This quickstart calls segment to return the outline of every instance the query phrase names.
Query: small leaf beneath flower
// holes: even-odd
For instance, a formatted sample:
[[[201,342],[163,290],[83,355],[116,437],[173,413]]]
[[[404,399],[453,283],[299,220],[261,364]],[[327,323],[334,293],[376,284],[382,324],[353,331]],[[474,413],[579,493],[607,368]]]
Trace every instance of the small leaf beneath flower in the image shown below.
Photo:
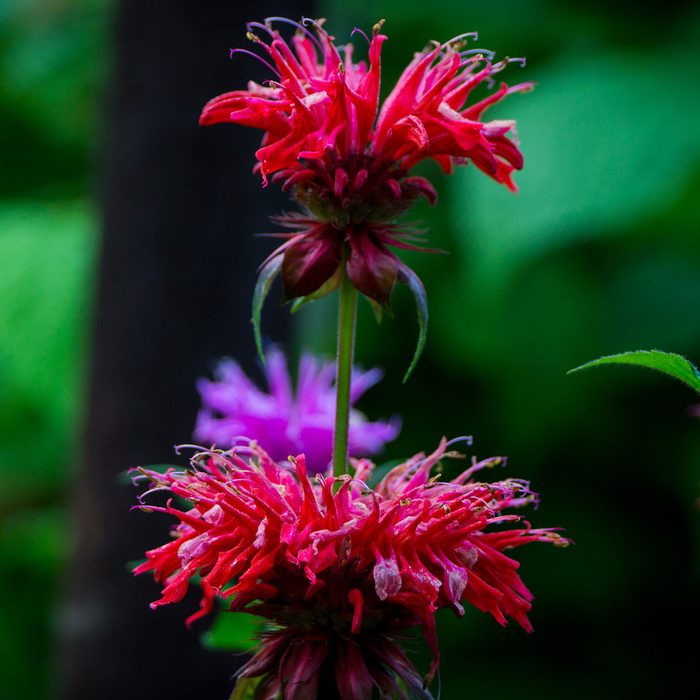
[[[419,326],[419,335],[415,351],[409,367],[402,381],[405,383],[413,371],[423,351],[426,342],[428,318],[429,317],[426,292],[423,284],[419,277],[408,267],[402,264],[399,269],[399,279],[408,286],[413,295],[415,301]]]
[[[263,677],[258,677],[252,678],[244,677],[238,679],[229,700],[254,700],[256,689]]]
[[[228,611],[220,611],[217,616],[211,628],[203,634],[201,639],[203,646],[210,650],[249,651],[256,647],[258,634],[262,628],[262,621],[259,617],[244,613],[235,613]]]
[[[340,268],[339,266],[335,273],[314,292],[308,295],[296,298],[292,302],[290,312],[295,313],[303,306],[307,303],[317,300],[329,294],[337,289],[339,285],[341,276],[340,273]]]
[[[264,367],[265,361],[260,324],[261,315],[264,302],[268,294],[273,281],[280,272],[283,260],[283,256],[279,255],[271,259],[260,269],[254,290],[252,306],[252,320],[256,348],[260,359]]]
[[[368,297],[365,297],[369,302],[375,317],[375,319],[378,324],[381,323],[383,315],[384,307],[380,304],[374,300]],[[386,309],[389,313],[390,313],[390,309]]]
[[[700,371],[689,361],[681,355],[664,352],[657,350],[649,351],[633,351],[602,357],[584,364],[571,370],[567,374],[606,364],[624,364],[641,366],[656,370],[679,380],[700,393]]]

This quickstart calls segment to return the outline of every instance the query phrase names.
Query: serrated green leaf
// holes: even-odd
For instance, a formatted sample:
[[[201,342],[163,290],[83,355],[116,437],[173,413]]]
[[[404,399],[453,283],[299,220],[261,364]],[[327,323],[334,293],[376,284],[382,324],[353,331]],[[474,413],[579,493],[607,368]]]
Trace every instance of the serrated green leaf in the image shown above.
[[[405,383],[412,373],[422,353],[426,343],[428,318],[429,317],[426,292],[423,284],[419,277],[407,266],[402,266],[399,272],[399,279],[408,286],[415,299],[419,329],[419,334],[418,339],[412,360],[402,382]]]
[[[256,689],[261,680],[261,677],[249,678],[246,677],[238,679],[229,700],[253,700]]]
[[[633,351],[602,357],[584,364],[569,371],[568,374],[606,364],[623,364],[641,366],[656,370],[679,380],[700,394],[700,371],[689,361],[681,355],[655,350],[648,351]]]
[[[210,629],[202,635],[202,644],[209,649],[241,652],[250,651],[256,646],[258,635],[262,628],[263,623],[260,617],[244,613],[233,613],[229,611],[220,611]]]
[[[279,255],[270,260],[260,269],[254,291],[252,305],[252,320],[256,348],[260,359],[264,367],[265,361],[260,324],[261,315],[264,302],[268,294],[273,281],[280,272],[283,260],[283,256]]]

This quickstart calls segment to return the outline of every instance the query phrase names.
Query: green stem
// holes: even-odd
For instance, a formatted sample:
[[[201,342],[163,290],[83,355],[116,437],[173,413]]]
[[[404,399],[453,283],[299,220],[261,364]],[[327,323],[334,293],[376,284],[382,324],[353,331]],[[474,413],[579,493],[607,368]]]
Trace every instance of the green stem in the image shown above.
[[[336,385],[337,390],[335,426],[333,444],[333,473],[336,477],[348,473],[348,446],[351,376],[353,362],[358,293],[354,286],[348,277],[343,263],[341,267],[342,278],[339,290],[339,302]]]

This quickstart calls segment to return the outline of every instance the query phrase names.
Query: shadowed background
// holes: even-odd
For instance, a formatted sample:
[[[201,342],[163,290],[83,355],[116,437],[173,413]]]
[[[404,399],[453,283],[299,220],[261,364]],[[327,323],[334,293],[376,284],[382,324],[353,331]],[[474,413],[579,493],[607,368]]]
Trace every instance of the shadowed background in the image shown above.
[[[385,17],[384,94],[408,59],[428,41],[478,29],[480,46],[529,60],[525,72],[512,65],[504,78],[538,82],[535,93],[512,97],[488,116],[516,119],[526,163],[515,197],[468,166],[449,179],[426,165],[441,195],[438,208],[421,207],[411,215],[428,227],[430,244],[451,251],[450,256],[406,255],[428,288],[431,316],[427,351],[408,385],[400,384],[417,333],[410,296],[403,288],[395,294],[395,317],[376,325],[367,307],[361,312],[358,361],[385,367],[387,378],[359,404],[371,418],[402,413],[405,433],[384,452],[387,460],[431,449],[442,435],[474,434],[476,455],[508,454],[507,475],[530,479],[543,498],[534,525],[563,525],[578,544],[565,552],[537,546],[520,551],[523,578],[536,595],[532,637],[513,626],[504,630],[474,609],[461,620],[440,614],[443,699],[470,693],[523,698],[656,697],[672,683],[689,688],[693,650],[677,641],[698,622],[700,424],[685,411],[694,398],[683,386],[642,370],[608,368],[567,378],[566,370],[590,358],[622,350],[658,347],[700,361],[700,133],[693,123],[700,109],[700,14],[689,1],[656,13],[634,3],[505,0],[497,5],[451,0],[432,7],[416,0],[316,4],[281,2],[254,7],[231,2],[167,3],[7,0],[0,9],[0,697],[15,700],[46,698],[226,697],[238,659],[200,649],[208,620],[185,631],[183,619],[196,605],[196,594],[179,608],[148,610],[159,589],[147,576],[134,580],[125,565],[165,538],[166,519],[128,512],[135,493],[119,475],[135,464],[173,461],[172,444],[189,441],[198,403],[194,382],[228,353],[255,374],[248,310],[255,268],[271,245],[253,237],[286,202],[274,186],[263,191],[250,170],[259,134],[237,127],[199,129],[195,122],[206,98],[266,75],[245,56],[229,62],[228,47],[245,45],[243,22],[269,14],[328,16],[328,27],[342,44],[351,31]],[[289,319],[274,289],[263,319],[267,334],[296,354],[303,348],[333,352],[334,303],[321,303]],[[425,652],[416,644],[417,663],[425,665]]]

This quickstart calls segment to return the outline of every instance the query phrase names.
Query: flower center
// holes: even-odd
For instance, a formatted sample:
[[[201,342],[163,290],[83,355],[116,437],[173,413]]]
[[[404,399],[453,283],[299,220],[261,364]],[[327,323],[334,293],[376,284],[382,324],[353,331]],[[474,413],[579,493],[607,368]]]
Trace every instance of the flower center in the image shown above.
[[[376,222],[394,221],[412,205],[421,193],[411,178],[406,178],[406,171],[386,161],[380,161],[370,155],[354,155],[339,161],[336,152],[329,151],[322,159],[305,161],[305,170],[298,172],[288,180],[287,188],[291,187],[295,200],[319,221],[333,224],[336,228],[343,229],[350,224],[360,224],[367,221]]]

